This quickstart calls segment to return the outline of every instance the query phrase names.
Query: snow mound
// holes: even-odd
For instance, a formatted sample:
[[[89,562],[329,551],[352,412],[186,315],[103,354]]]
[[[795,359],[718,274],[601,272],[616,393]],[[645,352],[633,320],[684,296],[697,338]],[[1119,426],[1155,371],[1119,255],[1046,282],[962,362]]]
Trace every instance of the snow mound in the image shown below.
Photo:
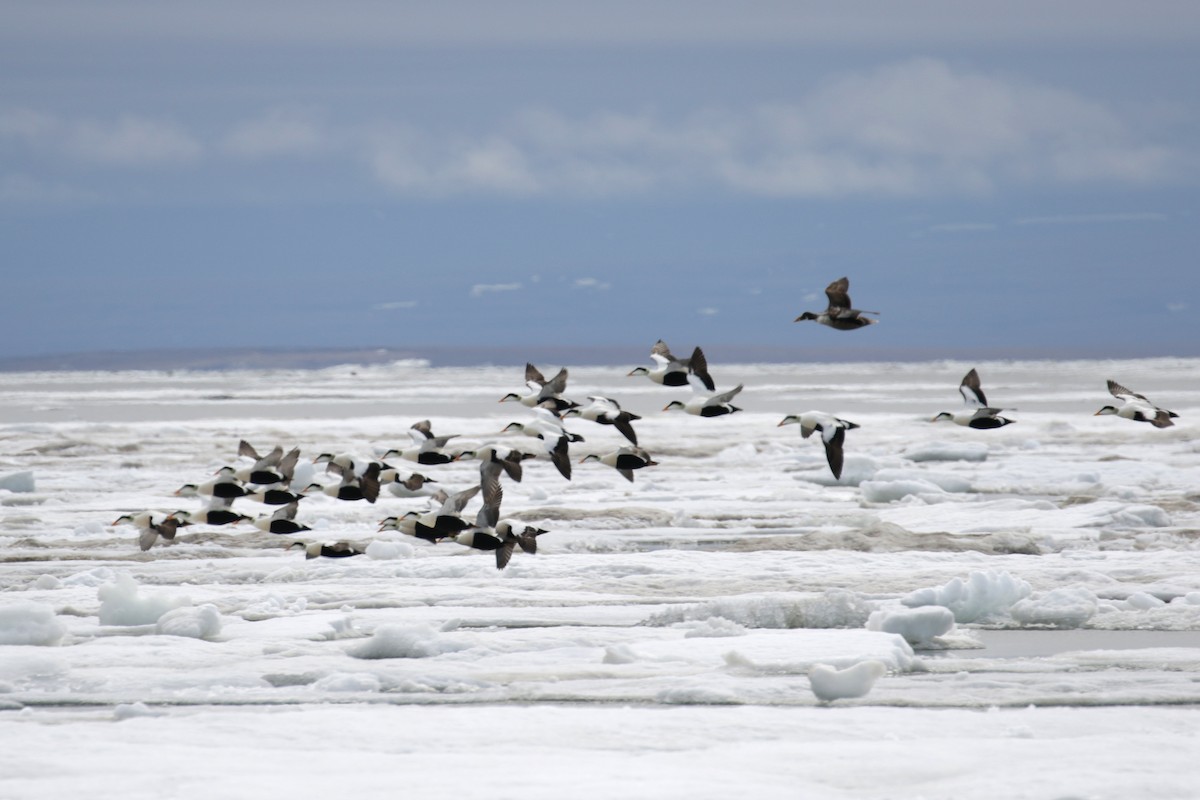
[[[43,604],[22,602],[0,608],[0,645],[24,645],[47,646],[58,645],[67,633],[66,627],[56,616],[52,608]]]
[[[62,587],[61,581],[57,578],[48,574],[43,574],[36,579],[30,587],[37,590],[54,590]]]
[[[824,486],[859,486],[862,482],[871,480],[880,469],[879,461],[868,456],[858,454],[854,455],[848,454],[844,457],[843,469],[840,478],[834,478],[825,464],[823,454],[821,454],[821,470],[811,475],[802,476],[804,480]],[[820,453],[819,448],[816,452]]]
[[[35,483],[33,471],[23,471],[21,472],[13,473],[0,477],[0,490],[6,490],[15,493],[31,493],[35,491]]]
[[[1087,589],[1080,587],[1064,587],[1019,601],[1011,609],[1011,616],[1017,622],[1023,625],[1041,625],[1062,628],[1078,628],[1086,622],[1098,611],[1099,605],[1097,596]]]
[[[100,625],[131,626],[155,624],[167,611],[189,605],[190,601],[183,597],[172,597],[160,594],[143,596],[139,594],[138,584],[127,574],[116,575],[115,582],[102,584],[98,590],[98,596],[101,601],[99,612]]]
[[[868,630],[899,634],[911,645],[916,646],[930,643],[933,639],[949,632],[954,628],[955,620],[953,612],[942,606],[932,605],[913,609],[893,610],[880,610],[871,614],[866,625]]]
[[[153,717],[162,716],[161,712],[153,710],[143,702],[139,701],[132,703],[123,703],[116,706],[113,711],[113,719],[118,721],[128,719],[140,717]]]
[[[657,702],[674,705],[721,705],[738,704],[742,702],[737,696],[721,688],[702,684],[691,686],[677,686],[660,691],[656,697]]]
[[[971,482],[963,478],[949,473],[920,470],[910,470],[890,468],[878,471],[874,477],[874,481],[907,481],[912,480],[921,481],[933,484],[943,491],[955,493],[963,493],[971,491]]]
[[[980,443],[927,443],[907,450],[903,455],[906,459],[916,462],[949,461],[958,461],[981,462],[986,460],[988,456],[988,446]]]
[[[887,503],[897,501],[911,495],[936,495],[945,494],[945,490],[933,483],[920,479],[906,479],[886,481],[866,481],[859,485],[864,501],[878,503]]]
[[[809,671],[810,686],[814,695],[822,702],[828,703],[838,699],[863,697],[868,694],[877,680],[887,673],[887,666],[876,660],[866,660],[841,670],[826,664],[816,664]]]
[[[1172,524],[1169,515],[1162,509],[1156,506],[1144,505],[1130,505],[1114,513],[1112,519],[1112,524],[1125,527],[1168,527]]]
[[[652,615],[642,623],[648,626],[666,627],[686,622],[719,618],[746,628],[856,628],[864,625],[873,608],[861,594],[833,588],[817,596],[778,593],[724,598],[697,605],[673,607]]]
[[[971,572],[967,579],[954,578],[942,587],[929,587],[917,590],[901,600],[902,604],[910,608],[926,606],[942,606],[950,609],[957,623],[967,623],[1006,617],[1012,605],[1032,594],[1032,588],[1027,582],[1008,573],[991,570]]]
[[[312,688],[320,692],[379,692],[383,685],[377,676],[363,673],[347,673],[337,672],[325,676],[312,684]]]
[[[367,546],[365,553],[368,558],[375,560],[393,560],[409,558],[413,556],[415,551],[412,545],[405,542],[398,542],[379,540],[374,540]]]
[[[691,626],[685,634],[685,638],[712,638],[741,636],[746,634],[746,628],[732,621],[719,617],[706,619]]]
[[[217,608],[212,604],[205,604],[198,607],[183,607],[170,610],[157,619],[156,629],[157,634],[202,639],[212,639],[221,632],[221,619]]]
[[[347,649],[346,653],[354,658],[365,659],[410,658],[426,658],[466,649],[467,645],[443,634],[427,626],[384,625],[375,630],[373,636]]]

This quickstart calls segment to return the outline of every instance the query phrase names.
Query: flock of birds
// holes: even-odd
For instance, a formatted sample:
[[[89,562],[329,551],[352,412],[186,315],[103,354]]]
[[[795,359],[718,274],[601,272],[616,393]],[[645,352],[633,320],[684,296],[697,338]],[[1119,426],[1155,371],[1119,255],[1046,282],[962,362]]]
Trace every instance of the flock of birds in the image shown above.
[[[658,464],[640,444],[633,423],[641,419],[607,396],[589,396],[585,405],[565,398],[568,374],[565,367],[548,379],[532,364],[525,365],[525,391],[506,394],[500,402],[516,402],[530,410],[530,419],[509,424],[501,433],[525,435],[521,447],[492,442],[467,450],[453,445],[457,435],[434,435],[429,419],[410,426],[411,446],[386,450],[380,460],[356,458],[348,454],[322,453],[311,460],[337,482],[311,482],[295,487],[300,449],[285,450],[279,444],[263,456],[248,442],[240,441],[237,456],[244,460],[242,467],[224,466],[205,482],[184,484],[174,494],[203,499],[204,505],[199,511],[144,512],[124,515],[112,523],[136,526],[142,551],[149,550],[160,538],[173,541],[179,528],[197,524],[220,525],[247,523],[266,533],[299,536],[312,529],[295,520],[301,500],[319,493],[342,501],[375,503],[383,489],[400,498],[426,498],[431,507],[385,518],[378,530],[395,531],[433,543],[449,540],[475,550],[494,552],[496,567],[503,570],[516,550],[536,554],[538,537],[548,531],[499,514],[503,498],[502,477],[520,483],[526,459],[548,459],[567,481],[573,474],[569,446],[584,437],[565,429],[564,419],[578,418],[613,427],[629,442],[607,453],[586,455],[579,463],[597,462],[611,467],[632,483],[637,471]],[[685,358],[676,357],[661,339],[650,350],[653,367],[637,367],[628,373],[667,387],[692,387],[690,399],[670,401],[663,409],[703,417],[718,417],[742,411],[732,403],[744,386],[718,392],[700,346]],[[845,433],[860,426],[826,412],[814,410],[786,416],[778,425],[798,424],[803,439],[819,432],[832,475],[841,479]],[[965,405],[960,411],[938,413],[931,421],[946,421],[974,429],[998,429],[1014,422],[988,403],[976,369],[970,369],[958,386]],[[804,312],[795,321],[814,321],[837,330],[854,330],[877,323],[877,313],[853,309],[848,292],[849,282],[845,276],[827,286],[828,307],[822,312]],[[1103,406],[1095,415],[1112,415],[1165,428],[1179,415],[1154,405],[1146,397],[1108,379],[1108,390],[1121,404]],[[474,459],[479,462],[479,483],[453,493],[432,487],[434,478],[392,466],[392,461],[427,467]],[[349,542],[292,541],[288,548],[303,549],[307,558],[355,556],[366,551]],[[233,502],[242,498],[278,508],[273,512],[255,517],[232,510]],[[475,495],[482,495],[482,504],[472,521],[462,513]]]

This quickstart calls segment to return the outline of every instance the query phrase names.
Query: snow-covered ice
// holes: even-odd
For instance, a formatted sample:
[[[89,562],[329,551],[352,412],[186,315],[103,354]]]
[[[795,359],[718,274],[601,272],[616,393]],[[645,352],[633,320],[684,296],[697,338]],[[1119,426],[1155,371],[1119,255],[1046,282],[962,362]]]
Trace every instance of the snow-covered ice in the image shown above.
[[[638,440],[660,464],[629,483],[611,469],[578,462],[585,453],[611,451],[624,440],[610,428],[571,419],[573,480],[565,481],[548,460],[526,462],[520,484],[505,477],[502,515],[545,529],[535,554],[518,552],[502,572],[490,554],[378,530],[383,517],[428,507],[426,498],[381,493],[377,504],[305,497],[296,517],[313,531],[293,537],[263,533],[247,525],[195,525],[140,552],[135,528],[109,524],[125,512],[195,510],[173,491],[237,460],[237,441],[302,448],[297,482],[329,479],[304,459],[321,452],[378,454],[409,441],[408,426],[422,418],[469,450],[528,412],[495,401],[523,383],[520,367],[432,368],[418,361],[314,371],[0,373],[0,796],[48,800],[85,790],[89,797],[372,797],[538,798],[687,797],[949,798],[1032,797],[1196,797],[1200,719],[1200,360],[723,366],[709,358],[718,384],[745,383],[739,414],[709,420],[658,411],[681,392],[626,376],[629,366],[571,368],[567,396],[611,395],[638,415]],[[1014,399],[1016,424],[992,432],[930,424],[972,365],[997,395]],[[841,480],[832,479],[823,450],[777,424],[781,416],[815,406],[854,420]],[[1137,386],[1181,415],[1164,430],[1092,413],[1106,402],[1106,377]],[[451,492],[479,481],[477,461],[420,467]],[[367,551],[356,558],[306,560],[295,541],[347,541]],[[1002,635],[1027,637],[1006,650],[989,644]],[[233,507],[255,516],[268,508],[240,499]]]

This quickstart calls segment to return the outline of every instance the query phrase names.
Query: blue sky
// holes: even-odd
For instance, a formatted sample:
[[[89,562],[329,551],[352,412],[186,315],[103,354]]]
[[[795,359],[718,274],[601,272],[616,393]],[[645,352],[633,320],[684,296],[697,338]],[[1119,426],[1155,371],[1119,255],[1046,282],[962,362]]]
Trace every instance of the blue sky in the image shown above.
[[[612,345],[647,350],[655,339],[691,344],[818,348],[834,357],[872,352],[1105,355],[1200,354],[1199,296],[1200,4],[1176,2],[845,3],[531,2],[13,2],[0,3],[0,145],[0,357],[143,348]],[[881,311],[881,324],[851,334],[791,321],[802,311],[824,307],[823,286],[848,274],[856,306]]]

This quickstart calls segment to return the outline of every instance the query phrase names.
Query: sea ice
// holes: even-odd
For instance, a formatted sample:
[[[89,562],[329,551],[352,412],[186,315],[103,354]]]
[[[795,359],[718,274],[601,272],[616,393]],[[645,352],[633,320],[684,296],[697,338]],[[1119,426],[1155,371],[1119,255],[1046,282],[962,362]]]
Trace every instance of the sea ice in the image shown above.
[[[23,471],[21,472],[11,473],[0,477],[0,490],[4,490],[15,493],[31,493],[35,491],[35,486],[34,473],[31,471]]]
[[[98,596],[101,601],[98,617],[101,625],[124,626],[150,625],[157,623],[160,617],[168,611],[191,604],[187,598],[170,596],[160,593],[144,595],[140,594],[138,585],[130,575],[122,573],[117,575],[114,582],[101,585],[98,590]]]
[[[428,658],[464,649],[469,645],[426,626],[385,625],[376,629],[371,637],[348,648],[346,654],[359,659]]]
[[[957,577],[940,587],[929,587],[913,591],[901,600],[903,605],[913,608],[932,605],[943,606],[953,612],[955,621],[959,623],[979,622],[1007,617],[1013,604],[1029,595],[1033,591],[1029,583],[1008,573],[990,570],[970,572],[966,580]]]
[[[947,608],[935,605],[903,610],[879,610],[872,613],[866,624],[868,630],[899,634],[908,642],[915,647],[927,644],[935,638],[947,633],[953,629],[955,624],[954,614]]]
[[[156,630],[158,634],[204,639],[214,638],[221,631],[221,618],[216,606],[208,603],[200,606],[176,608],[166,612],[159,617],[156,624]]]
[[[809,672],[810,685],[813,693],[820,701],[828,703],[838,699],[845,699],[862,697],[868,694],[876,681],[887,673],[887,666],[876,660],[866,660],[840,670],[826,664],[815,664]]]
[[[66,627],[56,616],[52,608],[43,604],[26,602],[18,602],[12,605],[0,607],[0,645],[30,645],[47,646],[58,645],[66,635],[67,631]]]
[[[1083,587],[1063,587],[1020,600],[1011,606],[1010,613],[1014,620],[1023,625],[1042,625],[1063,628],[1076,628],[1081,626],[1095,615],[1099,606],[1098,600],[1095,594]]]

